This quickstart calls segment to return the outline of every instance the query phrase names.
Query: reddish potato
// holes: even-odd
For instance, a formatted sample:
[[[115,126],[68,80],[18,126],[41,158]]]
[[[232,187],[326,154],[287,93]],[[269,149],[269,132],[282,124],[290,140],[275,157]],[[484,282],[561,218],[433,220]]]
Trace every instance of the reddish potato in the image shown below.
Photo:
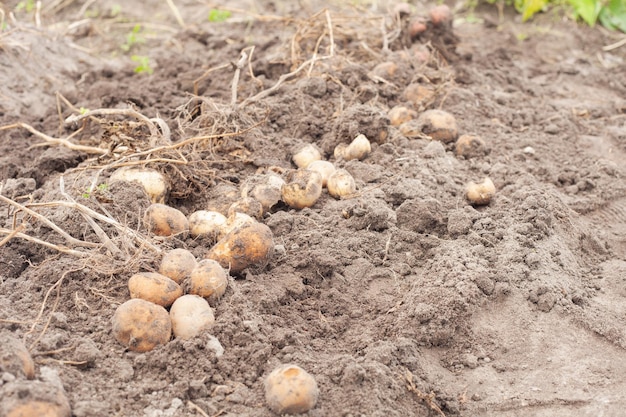
[[[437,6],[430,10],[429,14],[433,25],[437,26],[441,26],[451,24],[452,20],[452,12],[449,6],[443,4]]]

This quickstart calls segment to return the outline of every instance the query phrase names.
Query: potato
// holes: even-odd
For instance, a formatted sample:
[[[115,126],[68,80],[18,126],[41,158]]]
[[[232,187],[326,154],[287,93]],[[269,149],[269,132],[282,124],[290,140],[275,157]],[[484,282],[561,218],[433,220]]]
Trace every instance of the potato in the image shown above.
[[[190,339],[196,336],[206,329],[214,324],[215,320],[213,310],[205,299],[197,295],[189,294],[176,299],[170,310],[170,317],[172,324],[172,329],[176,338],[185,339]]]
[[[5,417],[71,417],[71,410],[70,405],[66,395],[62,387],[45,382],[37,381],[30,381],[17,379],[17,380],[0,385],[0,416]]]
[[[321,153],[314,145],[310,144],[306,144],[297,151],[293,156],[293,160],[297,167],[303,169],[307,167],[311,162],[322,159]]]
[[[35,376],[35,364],[28,350],[22,341],[16,338],[9,332],[0,332],[0,375],[5,372],[7,372],[17,377],[25,377],[32,380]]]
[[[318,161],[313,161],[306,169],[310,171],[314,171],[319,173],[322,177],[322,187],[326,187],[328,179],[336,169],[333,163],[327,161],[322,160]]]
[[[390,120],[391,126],[398,126],[406,122],[417,118],[417,112],[404,106],[396,106],[388,112],[388,116]]]
[[[440,110],[428,110],[420,115],[418,122],[421,132],[429,136],[434,140],[438,140],[444,143],[454,142],[458,136],[458,131],[456,121],[453,115],[447,112]]]
[[[463,135],[458,138],[455,147],[455,149],[457,156],[462,156],[469,159],[470,158],[478,156],[485,155],[487,151],[486,145],[482,138],[478,136],[468,135]]]
[[[356,191],[356,186],[355,181],[351,174],[347,171],[343,169],[338,169],[330,176],[327,185],[328,191],[330,195],[336,198],[340,198],[354,194]]]
[[[226,272],[218,262],[212,259],[204,259],[198,263],[197,267],[191,272],[189,283],[188,293],[196,295],[213,300],[218,300],[225,293],[228,283],[228,277]]]
[[[147,168],[121,168],[114,172],[111,176],[109,181],[112,183],[120,181],[133,182],[139,182],[142,186],[153,203],[164,203],[169,190],[169,186],[167,180],[162,174],[155,170]]]
[[[227,217],[217,211],[199,210],[192,213],[188,218],[189,228],[191,236],[195,238],[200,237],[204,237],[216,240],[223,229],[226,225],[227,221]]]
[[[278,367],[271,372],[264,381],[265,397],[268,407],[277,414],[297,414],[304,413],[312,409],[316,405],[319,395],[319,390],[315,378],[299,366],[291,364],[286,364]]]
[[[178,284],[182,283],[186,279],[190,276],[191,272],[197,265],[196,259],[192,253],[185,249],[179,248],[167,252],[164,256],[160,264],[159,273],[169,278]]]
[[[215,246],[208,251],[206,258],[212,259],[220,263],[221,266],[228,269],[234,273],[238,273],[249,267],[262,267],[269,261],[274,249],[274,244],[272,232],[267,226],[261,223],[255,222],[250,224],[246,224],[235,229],[219,240]]]
[[[403,98],[413,104],[417,108],[427,103],[433,99],[435,95],[435,91],[432,87],[414,83],[407,86],[403,92]],[[417,118],[417,114],[416,116],[412,118]]]
[[[264,212],[267,212],[281,200],[281,189],[285,182],[279,175],[272,173],[267,173],[269,174],[253,176],[245,181],[241,188],[241,197],[251,197],[260,202],[263,208]]]
[[[257,221],[248,215],[244,213],[237,212],[233,212],[228,216],[226,225],[221,229],[219,236],[219,240],[235,229],[247,224],[257,223]]]
[[[413,39],[417,38],[421,35],[427,30],[427,26],[426,23],[422,17],[417,17],[410,22],[409,27],[409,34],[412,40]]]
[[[496,191],[495,186],[490,178],[486,177],[482,184],[477,184],[471,181],[466,187],[466,198],[474,205],[484,205],[489,204],[492,199],[495,195]]]
[[[334,155],[336,159],[342,158],[347,161],[356,159],[361,160],[365,158],[371,151],[371,146],[370,142],[365,135],[359,134],[349,145],[341,144],[335,148]]]
[[[179,297],[183,295],[182,288],[173,280],[161,274],[152,272],[142,272],[132,275],[128,282],[129,289],[131,298],[138,298],[149,301],[167,308]]]
[[[218,212],[226,216],[226,214],[230,205],[239,199],[240,195],[239,188],[229,184],[220,183],[209,190],[210,194],[213,198],[207,203],[206,210],[214,212]]]
[[[372,70],[372,75],[380,78],[385,79],[393,78],[397,71],[398,65],[394,62],[384,62],[375,66]]]
[[[447,25],[452,23],[452,12],[449,6],[443,4],[437,6],[430,10],[429,14],[432,22],[434,26],[440,26]]]
[[[171,321],[168,313],[165,308],[152,302],[141,299],[131,299],[120,305],[117,309],[112,319],[112,329],[113,335],[117,341],[132,351],[141,352],[146,352],[151,350],[160,345],[166,344],[171,339]]]
[[[189,224],[187,219],[183,213],[176,209],[166,205],[155,203],[148,207],[144,215],[144,223],[147,229],[152,233],[159,236],[185,235],[189,230]]]
[[[303,170],[293,170],[287,174],[287,179],[286,183],[282,188],[282,200],[288,205],[293,208],[300,209],[313,206],[321,195],[323,187],[322,184],[322,177],[318,172]]]
[[[237,212],[245,214],[249,216],[258,220],[262,219],[264,211],[262,204],[257,200],[251,197],[245,197],[233,203],[230,207],[228,211],[229,216]]]

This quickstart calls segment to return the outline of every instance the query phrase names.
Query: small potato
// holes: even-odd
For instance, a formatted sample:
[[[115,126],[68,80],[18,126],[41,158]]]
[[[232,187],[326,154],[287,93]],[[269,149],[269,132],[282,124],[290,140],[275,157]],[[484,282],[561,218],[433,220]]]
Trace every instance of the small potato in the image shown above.
[[[420,115],[418,122],[421,132],[429,136],[434,140],[437,140],[446,143],[452,142],[456,140],[458,136],[458,130],[455,118],[452,114],[441,110],[428,110]]]
[[[432,87],[414,83],[415,84],[409,84],[405,89],[403,93],[403,98],[413,104],[417,108],[432,100],[435,96],[435,92]]]
[[[10,382],[0,385],[0,416],[5,417],[70,417],[72,413],[68,399],[62,387],[46,382],[17,379]]]
[[[259,175],[251,177],[245,181],[241,188],[241,196],[244,198],[251,197],[260,202],[263,208],[264,212],[267,212],[281,200],[281,189],[285,182],[279,175],[273,173],[269,173],[264,175]]]
[[[258,223],[255,219],[244,213],[236,212],[232,212],[227,219],[227,223],[221,230],[219,236],[219,240],[225,236],[232,231],[244,225],[249,224]]]
[[[271,230],[265,225],[261,223],[255,222],[250,224],[245,224],[233,230],[217,242],[215,246],[208,251],[206,257],[217,261],[223,267],[234,273],[238,273],[249,267],[262,267],[269,261],[274,249],[274,242]]]
[[[394,62],[384,62],[377,65],[372,69],[372,73],[375,77],[379,77],[383,79],[389,79],[394,77],[398,69],[398,65]]]
[[[165,276],[158,273],[148,272],[140,272],[130,277],[128,284],[131,298],[137,298],[149,301],[164,307],[168,307],[179,297],[183,295],[182,288],[173,280]]]
[[[206,329],[212,326],[215,321],[213,310],[205,299],[197,295],[188,294],[177,299],[172,306],[170,310],[170,316],[172,324],[172,329],[176,338],[185,339],[190,339],[196,336]]]
[[[295,170],[288,173],[286,183],[282,188],[282,200],[288,205],[293,208],[300,209],[313,206],[321,195],[323,187],[322,184],[322,177],[318,172],[303,170]]]
[[[482,183],[478,184],[471,182],[466,186],[466,198],[474,205],[486,205],[490,203],[492,199],[495,195],[496,190],[495,186],[490,178],[486,177]]]
[[[153,203],[164,203],[169,189],[168,183],[166,179],[162,174],[155,170],[146,168],[120,168],[111,175],[110,180],[111,183],[119,181],[134,182],[138,182],[141,184]]]
[[[297,167],[303,169],[307,167],[311,162],[322,159],[321,153],[314,145],[310,144],[306,144],[297,151],[293,156],[293,160]]]
[[[452,12],[449,6],[443,4],[437,6],[430,10],[429,14],[433,25],[438,26],[442,26],[446,25],[451,24],[452,20]]]
[[[417,112],[404,106],[396,106],[390,110],[388,114],[389,119],[392,126],[398,126],[406,122],[417,118]]]
[[[328,182],[327,186],[329,194],[335,198],[339,198],[351,195],[356,192],[356,186],[355,181],[351,174],[347,171],[343,169],[338,169],[330,176]]]
[[[152,204],[147,209],[144,215],[144,223],[147,229],[152,233],[159,236],[185,235],[189,230],[189,222],[183,213],[176,209],[163,204]]]
[[[228,283],[228,277],[226,272],[218,262],[212,259],[204,259],[198,263],[197,267],[192,272],[190,277],[188,293],[212,300],[218,300],[225,293]]]
[[[297,414],[304,413],[312,409],[316,405],[319,395],[319,390],[315,378],[299,366],[291,364],[286,364],[278,367],[271,372],[266,378],[264,383],[266,403],[271,410],[278,414]]]
[[[190,235],[195,238],[200,237],[205,237],[216,240],[223,229],[226,226],[227,220],[226,216],[216,211],[199,210],[188,216]]]
[[[411,38],[413,40],[417,38],[424,33],[427,29],[427,25],[423,17],[417,17],[410,22],[409,27],[409,34]]]
[[[233,203],[230,207],[228,211],[228,216],[229,216],[236,212],[242,213],[247,215],[258,220],[262,219],[264,211],[262,204],[257,200],[251,197],[245,197]]]
[[[347,161],[356,159],[361,160],[368,156],[371,151],[371,146],[370,142],[366,136],[360,133],[350,144],[346,146],[343,144],[338,145],[335,149],[334,154],[336,158],[340,157]]]
[[[322,177],[322,186],[326,188],[328,179],[336,169],[333,163],[327,161],[321,160],[319,161],[315,161],[310,164],[307,168],[307,170],[318,172]]]
[[[171,321],[168,313],[164,307],[142,299],[131,299],[120,305],[117,309],[112,319],[112,329],[113,335],[117,341],[132,351],[141,352],[146,352],[151,350],[160,345],[166,344],[171,339]]]
[[[209,190],[212,199],[207,203],[206,210],[213,212],[218,212],[226,216],[229,206],[240,198],[240,193],[238,188],[229,184],[220,183]]]
[[[182,283],[186,279],[190,276],[191,272],[197,265],[196,259],[192,253],[185,249],[179,248],[170,251],[165,254],[160,264],[159,273],[171,279],[178,284]]]
[[[35,364],[28,350],[22,341],[16,338],[10,332],[0,332],[0,374],[6,372],[18,377],[25,377],[32,380],[35,376]]]
[[[456,142],[455,149],[457,156],[462,156],[469,159],[470,158],[485,155],[487,151],[486,145],[483,139],[478,136],[468,135],[461,135]]]

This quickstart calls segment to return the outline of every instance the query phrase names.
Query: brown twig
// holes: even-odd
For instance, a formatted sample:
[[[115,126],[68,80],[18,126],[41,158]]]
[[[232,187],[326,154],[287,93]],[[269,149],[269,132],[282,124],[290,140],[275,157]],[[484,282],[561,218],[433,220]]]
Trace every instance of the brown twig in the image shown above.
[[[407,385],[407,389],[412,392],[432,410],[439,414],[441,417],[446,417],[442,410],[440,408],[434,401],[435,397],[434,393],[427,394],[418,389],[415,385],[413,379],[413,375],[410,371],[406,370],[405,373],[405,378]]]
[[[28,131],[34,135],[44,140],[49,144],[60,145],[64,146],[70,149],[91,154],[105,155],[110,152],[108,149],[74,144],[67,139],[60,139],[49,136],[37,130],[26,123],[19,122],[9,125],[1,126],[0,131],[16,128],[22,128]]]

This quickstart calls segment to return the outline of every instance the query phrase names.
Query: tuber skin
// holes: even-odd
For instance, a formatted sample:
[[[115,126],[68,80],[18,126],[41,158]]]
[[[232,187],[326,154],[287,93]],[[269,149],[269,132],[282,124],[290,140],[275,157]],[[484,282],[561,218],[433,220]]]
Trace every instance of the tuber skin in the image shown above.
[[[399,126],[404,123],[417,118],[417,112],[404,106],[396,106],[389,111],[388,114],[389,119],[392,126]]]
[[[188,293],[212,300],[219,300],[225,292],[228,284],[228,275],[221,265],[217,261],[210,259],[204,259],[198,263],[197,267],[192,271],[190,276]]]
[[[227,223],[227,218],[222,214],[215,211],[199,210],[189,215],[188,220],[190,233],[192,237],[207,237],[216,241],[220,233]]]
[[[478,136],[470,135],[462,135],[457,139],[455,147],[455,152],[457,156],[462,156],[468,159],[474,157],[485,155],[487,152],[487,148],[484,140]]]
[[[169,190],[169,185],[165,177],[159,172],[155,170],[147,168],[121,168],[114,172],[110,178],[110,182],[112,183],[120,181],[131,182],[139,182],[153,203],[164,203]]]
[[[340,144],[336,147],[334,151],[334,155],[336,159],[342,158],[347,161],[356,159],[361,160],[368,156],[371,152],[371,145],[369,140],[364,134],[360,134],[348,145]]]
[[[15,376],[21,376],[32,380],[35,376],[35,364],[28,350],[22,341],[16,338],[11,333],[4,331],[0,333],[0,374],[7,372]]]
[[[183,295],[182,288],[173,280],[161,274],[152,272],[142,272],[132,275],[128,282],[129,289],[131,298],[136,298],[146,300],[164,307],[168,307],[178,298]]]
[[[197,265],[196,259],[192,253],[185,249],[178,248],[170,251],[165,254],[160,264],[159,273],[171,279],[178,284],[180,284],[190,276],[191,272]]]
[[[152,350],[157,346],[166,344],[171,339],[171,321],[168,313],[164,307],[142,299],[131,299],[122,304],[117,308],[112,320],[112,331],[114,336],[117,341],[132,351],[139,352],[146,352]]]
[[[183,213],[176,209],[163,204],[155,203],[148,207],[144,215],[144,223],[147,229],[152,233],[159,236],[185,235],[189,230],[189,222]]]
[[[458,136],[458,130],[455,118],[452,114],[441,110],[428,110],[420,115],[417,121],[421,132],[429,136],[434,140],[440,141],[444,143],[449,143],[456,140]]]
[[[352,195],[356,192],[356,186],[355,181],[351,174],[344,169],[338,169],[330,176],[328,182],[327,186],[329,194],[333,197],[338,199],[344,197]]]
[[[496,190],[495,186],[490,178],[486,177],[482,183],[478,184],[471,182],[466,186],[466,197],[472,205],[486,205],[490,203],[492,199],[495,195]]]
[[[321,153],[314,145],[310,144],[306,144],[297,151],[293,156],[293,161],[297,167],[303,169],[307,167],[311,162],[322,159]]]
[[[286,364],[278,367],[271,372],[267,377],[264,384],[266,403],[271,410],[280,415],[285,414],[297,414],[304,413],[312,409],[316,405],[319,395],[319,390],[314,377],[299,366],[291,364]]]
[[[313,161],[307,168],[307,170],[312,171],[318,172],[322,177],[322,187],[326,187],[327,185],[328,178],[334,173],[336,169],[333,163],[327,161],[322,160],[318,161]]]
[[[172,330],[176,338],[183,339],[190,339],[196,337],[204,330],[212,326],[215,321],[214,312],[206,300],[198,295],[189,294],[181,297],[175,301],[170,310],[170,316],[172,324]]]
[[[305,170],[295,170],[288,173],[286,183],[282,188],[282,198],[285,203],[291,207],[297,209],[301,209],[313,206],[317,201],[321,195],[323,187],[323,182],[322,177],[318,172]]]

